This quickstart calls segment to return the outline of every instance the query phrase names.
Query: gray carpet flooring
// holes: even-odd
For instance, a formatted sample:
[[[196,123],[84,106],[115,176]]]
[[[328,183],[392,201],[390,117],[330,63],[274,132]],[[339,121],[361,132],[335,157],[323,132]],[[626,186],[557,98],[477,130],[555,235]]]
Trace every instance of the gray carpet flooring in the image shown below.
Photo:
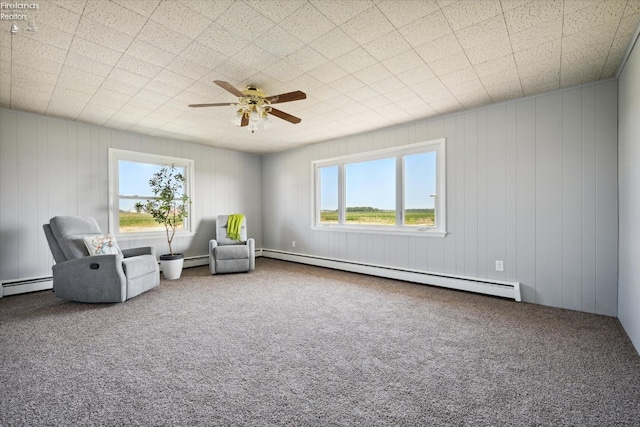
[[[260,258],[254,273],[210,276],[206,266],[185,270],[182,277],[122,304],[90,305],[58,300],[51,291],[0,298],[0,426],[118,425],[235,426],[297,425],[301,426],[420,425],[482,426],[549,425],[640,425],[640,357],[615,318],[551,308],[473,294]]]

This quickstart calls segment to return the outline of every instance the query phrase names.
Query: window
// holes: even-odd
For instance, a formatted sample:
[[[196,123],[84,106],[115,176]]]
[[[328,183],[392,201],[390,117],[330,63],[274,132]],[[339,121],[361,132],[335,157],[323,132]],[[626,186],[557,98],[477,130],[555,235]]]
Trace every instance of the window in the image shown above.
[[[444,236],[445,232],[445,139],[426,142],[372,152],[313,162],[315,190],[314,229],[342,229],[371,232],[389,232],[413,234],[420,233]]]
[[[136,207],[136,203],[143,203],[147,200],[154,199],[154,195],[149,185],[149,181],[153,175],[165,166],[174,166],[177,172],[182,174],[186,179],[183,188],[184,193],[189,196],[193,205],[193,160],[169,157],[114,149],[109,149],[109,194],[110,206],[109,229],[112,233],[122,236],[151,235],[156,234],[164,236],[164,226],[155,222],[150,214],[144,212]],[[177,232],[182,233],[188,233],[192,230],[190,214]],[[189,211],[193,210],[192,204]]]

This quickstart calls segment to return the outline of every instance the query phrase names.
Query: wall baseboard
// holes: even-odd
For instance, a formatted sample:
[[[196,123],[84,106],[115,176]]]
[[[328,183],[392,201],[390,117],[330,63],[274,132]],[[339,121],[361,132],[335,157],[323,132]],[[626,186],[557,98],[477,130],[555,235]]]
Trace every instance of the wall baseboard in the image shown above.
[[[520,283],[492,280],[409,269],[404,269],[386,266],[348,261],[330,258],[262,248],[259,251],[261,256],[340,270],[394,279],[423,284],[507,298],[521,302]],[[255,254],[258,256],[258,249]]]
[[[53,287],[53,278],[50,276],[40,276],[42,277],[26,278],[24,279],[8,280],[0,282],[0,299],[4,296],[8,296],[25,293],[38,291],[52,289]]]

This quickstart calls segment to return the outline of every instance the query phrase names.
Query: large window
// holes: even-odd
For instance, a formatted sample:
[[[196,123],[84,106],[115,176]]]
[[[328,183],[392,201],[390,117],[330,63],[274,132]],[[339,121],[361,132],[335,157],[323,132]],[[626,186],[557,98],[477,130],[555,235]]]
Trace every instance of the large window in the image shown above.
[[[313,162],[315,190],[314,225],[315,229],[345,229],[375,232],[422,233],[434,235],[446,234],[445,221],[445,139],[431,141],[383,150]]]
[[[148,181],[165,166],[174,166],[177,172],[185,177],[183,192],[193,200],[193,160],[169,157],[114,149],[109,149],[109,180],[110,214],[109,230],[119,236],[160,233],[164,234],[164,226],[156,223],[150,215],[135,205],[155,198]],[[190,214],[178,229],[178,233],[187,233],[192,231]]]

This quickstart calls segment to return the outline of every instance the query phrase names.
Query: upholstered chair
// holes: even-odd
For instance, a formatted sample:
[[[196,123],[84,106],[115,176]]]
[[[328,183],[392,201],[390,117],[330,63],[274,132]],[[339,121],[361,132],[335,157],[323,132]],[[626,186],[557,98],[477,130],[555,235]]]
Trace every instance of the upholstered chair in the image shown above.
[[[240,227],[239,240],[235,240],[229,237],[227,231],[229,215],[218,215],[216,223],[216,239],[210,240],[209,247],[210,270],[211,274],[247,272],[255,269],[255,242],[253,238],[247,238],[246,218],[243,218]]]
[[[143,247],[119,250],[116,242],[106,240],[94,218],[73,216],[58,216],[51,219],[49,224],[42,225],[55,261],[53,268],[53,288],[56,296],[68,300],[89,303],[109,303],[122,302],[158,286],[160,282],[158,262],[153,247]],[[101,255],[90,255],[87,242],[100,242],[102,238],[106,242]]]

